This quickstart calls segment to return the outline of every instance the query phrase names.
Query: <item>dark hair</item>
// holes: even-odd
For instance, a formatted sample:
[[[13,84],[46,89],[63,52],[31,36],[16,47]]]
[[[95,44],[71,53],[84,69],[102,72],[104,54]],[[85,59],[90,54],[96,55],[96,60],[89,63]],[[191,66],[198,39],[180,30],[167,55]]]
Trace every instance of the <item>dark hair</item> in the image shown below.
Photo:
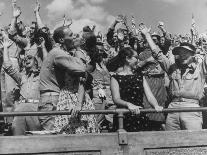
[[[36,36],[38,40],[37,40],[36,44],[37,42],[38,46],[41,42],[41,38],[44,38],[45,42],[45,46],[48,52],[53,48],[53,40],[50,35],[49,28],[45,27],[38,29],[37,34]]]
[[[114,57],[110,60],[109,61],[106,66],[109,71],[113,72],[115,71],[120,67],[124,66],[127,57],[131,58],[134,54],[134,50],[130,47],[124,47],[126,48],[122,48],[119,52],[118,55]]]
[[[57,27],[59,28],[55,29],[53,36],[53,38],[56,43],[60,43],[59,40],[60,38],[64,38],[65,35],[64,30],[69,27],[64,26],[60,26],[62,27]]]

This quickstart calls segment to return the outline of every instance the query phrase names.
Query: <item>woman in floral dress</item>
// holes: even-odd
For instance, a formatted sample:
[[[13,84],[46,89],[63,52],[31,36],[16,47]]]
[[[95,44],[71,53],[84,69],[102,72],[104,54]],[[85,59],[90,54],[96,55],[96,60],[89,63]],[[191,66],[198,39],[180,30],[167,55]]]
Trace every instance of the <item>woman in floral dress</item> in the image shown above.
[[[92,133],[99,132],[97,125],[96,120],[94,115],[77,115],[77,112],[81,110],[95,110],[94,105],[87,92],[86,91],[86,82],[83,81],[87,81],[89,80],[78,79],[68,73],[66,73],[65,82],[65,86],[61,91],[59,97],[59,102],[57,105],[57,110],[72,111],[72,115],[68,115],[56,116],[55,122],[56,130],[61,132],[59,133],[74,134],[79,134]],[[82,50],[79,45],[81,44],[81,40],[80,38],[76,40],[76,51],[73,53],[75,57],[79,57],[83,62],[83,66],[84,65],[88,66],[91,60],[86,51]]]

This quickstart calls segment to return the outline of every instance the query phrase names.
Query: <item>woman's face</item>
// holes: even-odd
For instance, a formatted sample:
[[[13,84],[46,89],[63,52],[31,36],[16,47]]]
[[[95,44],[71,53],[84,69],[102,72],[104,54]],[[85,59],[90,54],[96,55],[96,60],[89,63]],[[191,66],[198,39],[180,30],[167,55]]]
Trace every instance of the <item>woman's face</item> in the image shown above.
[[[133,69],[137,64],[138,60],[138,55],[136,51],[133,51],[133,54],[131,58],[129,57],[126,58],[127,63],[128,61],[129,67],[130,65]]]
[[[185,65],[189,63],[191,59],[191,57],[194,55],[192,53],[186,50],[181,49],[179,52],[179,55],[175,55],[175,58],[178,63],[182,65]]]

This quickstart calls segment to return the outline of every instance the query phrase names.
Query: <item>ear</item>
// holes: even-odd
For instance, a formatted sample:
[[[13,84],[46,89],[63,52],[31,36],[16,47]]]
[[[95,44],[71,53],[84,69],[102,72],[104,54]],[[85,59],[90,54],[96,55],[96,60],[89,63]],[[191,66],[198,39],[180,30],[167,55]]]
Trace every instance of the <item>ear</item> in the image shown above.
[[[64,43],[64,39],[63,38],[59,38],[59,43]]]
[[[130,59],[127,55],[126,60],[126,62],[129,63],[130,61]]]

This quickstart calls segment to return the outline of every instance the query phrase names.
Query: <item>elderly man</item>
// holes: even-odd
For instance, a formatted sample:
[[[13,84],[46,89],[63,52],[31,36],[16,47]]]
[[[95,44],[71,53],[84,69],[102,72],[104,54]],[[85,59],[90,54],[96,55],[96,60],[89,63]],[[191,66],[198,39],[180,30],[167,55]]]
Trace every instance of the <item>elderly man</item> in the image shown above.
[[[180,46],[173,49],[173,53],[175,56],[175,63],[171,64],[168,60],[163,54],[161,50],[155,45],[149,33],[149,29],[144,25],[140,26],[141,31],[146,38],[151,48],[154,57],[161,65],[168,74],[170,78],[170,95],[172,100],[170,104],[169,103],[169,108],[176,108],[195,107],[199,107],[199,101],[203,95],[205,76],[207,72],[207,57],[205,57],[203,62],[198,64],[196,63],[194,55],[196,50],[194,46],[188,43],[182,43]],[[183,112],[181,113],[169,113],[167,117],[166,124],[166,130],[198,130],[202,129],[202,114],[199,112],[191,112],[187,113]]]
[[[86,69],[82,63],[80,59],[70,56],[68,52],[74,48],[73,35],[73,34],[69,27],[65,26],[64,26],[57,28],[54,32],[53,37],[57,45],[52,49],[43,63],[42,66],[40,73],[40,91],[41,101],[39,106],[39,110],[42,111],[51,111],[56,110],[56,106],[58,101],[60,89],[63,88],[64,84],[64,76],[66,72],[70,72],[72,74],[76,75],[77,77],[84,76],[85,76],[85,73]],[[41,116],[40,119],[41,124],[44,130],[53,130],[54,128],[54,116]]]

